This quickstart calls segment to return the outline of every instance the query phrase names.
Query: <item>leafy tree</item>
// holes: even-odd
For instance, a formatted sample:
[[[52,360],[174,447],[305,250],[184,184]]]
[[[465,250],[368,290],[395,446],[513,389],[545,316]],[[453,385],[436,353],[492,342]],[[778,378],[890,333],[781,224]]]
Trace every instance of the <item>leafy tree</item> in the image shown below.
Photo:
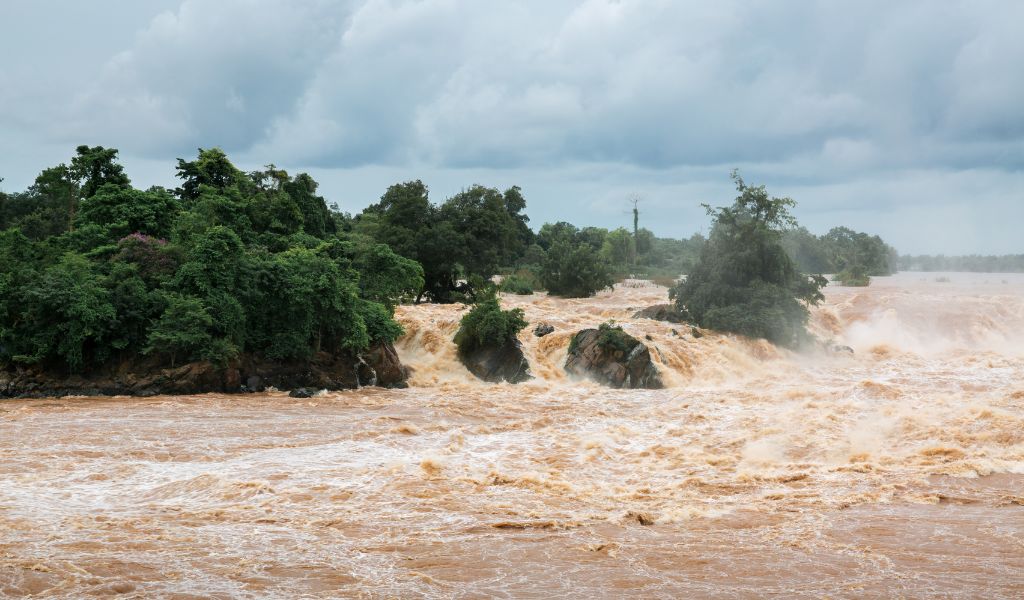
[[[168,239],[179,208],[178,201],[166,190],[156,187],[146,191],[106,184],[90,196],[83,199],[76,221],[80,226],[90,224],[105,226],[112,237],[118,239],[133,233],[138,233],[159,238]]]
[[[604,259],[622,272],[627,272],[630,266],[634,261],[636,253],[635,241],[633,235],[623,227],[618,229],[608,232],[604,239],[601,249],[601,254]]]
[[[116,315],[109,292],[102,284],[102,280],[85,257],[70,253],[62,257],[58,263],[47,268],[39,279],[24,295],[28,303],[27,319],[31,324],[28,343],[31,350],[13,358],[20,362],[32,363],[59,357],[73,372],[78,371],[90,360],[102,361],[109,356],[109,349],[103,344]]]
[[[549,249],[540,274],[541,281],[551,295],[567,297],[588,297],[594,295],[598,290],[612,287],[614,281],[608,271],[607,263],[603,260],[591,244],[584,241],[573,241],[561,240],[554,243]]]
[[[361,297],[382,304],[391,312],[400,299],[407,297],[415,297],[423,287],[424,281],[423,269],[417,262],[397,255],[386,244],[353,244],[352,265],[359,273],[359,285]]]
[[[491,294],[477,304],[460,320],[460,327],[454,339],[460,353],[465,354],[482,347],[499,346],[515,341],[519,332],[528,325],[522,309],[502,310],[499,301],[495,295]]]
[[[220,148],[206,149],[199,148],[199,153],[197,159],[193,161],[178,160],[177,177],[183,180],[182,185],[174,191],[186,203],[196,200],[201,196],[204,186],[213,191],[223,193],[233,188],[237,190],[241,187],[245,187],[249,180],[246,175],[235,167]]]
[[[86,145],[81,145],[76,148],[76,156],[72,158],[70,172],[73,177],[81,186],[81,198],[90,198],[106,185],[110,185],[119,188],[126,188],[130,187],[130,181],[121,165],[116,162],[118,150],[105,148],[101,146],[90,147]]]
[[[213,318],[206,310],[200,298],[174,293],[166,293],[163,297],[165,307],[160,317],[149,332],[147,345],[144,352],[169,355],[172,368],[176,365],[176,361],[179,356],[188,360],[207,357],[220,358],[213,344],[214,339],[210,332],[213,324]]]
[[[797,225],[788,210],[796,204],[790,199],[770,197],[763,186],[748,186],[735,171],[733,177],[739,194],[731,207],[706,208],[714,223],[711,234],[693,271],[672,291],[679,309],[686,310],[700,326],[764,338],[781,345],[795,346],[805,337],[808,312],[805,303],[815,304],[824,298],[819,290],[827,283],[821,276],[808,277],[799,273],[782,245],[783,229]]]

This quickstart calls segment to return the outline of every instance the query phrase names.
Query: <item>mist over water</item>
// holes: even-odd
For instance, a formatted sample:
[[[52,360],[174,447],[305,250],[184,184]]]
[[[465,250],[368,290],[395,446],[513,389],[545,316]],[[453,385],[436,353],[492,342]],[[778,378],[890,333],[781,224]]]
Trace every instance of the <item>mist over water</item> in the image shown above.
[[[295,400],[282,393],[149,398],[73,398],[0,402],[0,596],[78,597],[121,593],[136,597],[201,598],[578,596],[601,597],[909,596],[1010,598],[1024,596],[1024,275],[906,273],[874,280],[869,288],[826,287],[826,302],[812,312],[812,331],[854,350],[854,355],[784,351],[769,344],[706,331],[696,339],[687,326],[630,318],[637,309],[666,301],[666,288],[630,280],[589,300],[503,296],[504,305],[522,307],[531,325],[521,336],[535,379],[517,386],[479,383],[458,363],[452,339],[464,309],[461,305],[400,306],[398,316],[408,334],[396,344],[403,361],[415,369],[409,390],[364,389]],[[647,344],[668,388],[661,390],[614,390],[567,378],[562,369],[571,335],[610,319]],[[529,332],[539,323],[553,324],[556,333],[538,339]]]

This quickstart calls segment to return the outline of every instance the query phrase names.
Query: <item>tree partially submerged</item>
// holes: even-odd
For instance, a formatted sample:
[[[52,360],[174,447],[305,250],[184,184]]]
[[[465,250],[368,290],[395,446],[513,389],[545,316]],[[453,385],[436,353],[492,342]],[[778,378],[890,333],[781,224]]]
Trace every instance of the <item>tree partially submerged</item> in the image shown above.
[[[518,308],[502,311],[498,298],[493,294],[489,294],[486,298],[477,303],[473,307],[460,321],[460,327],[455,336],[454,340],[461,354],[466,354],[484,347],[499,347],[517,340],[518,333],[528,325],[523,310]]]
[[[783,230],[797,225],[788,210],[796,204],[791,199],[770,197],[764,186],[748,186],[736,171],[732,176],[739,194],[731,206],[714,208],[704,205],[713,220],[713,228],[695,267],[688,277],[671,291],[678,308],[686,311],[700,326],[769,340],[783,346],[795,347],[807,337],[808,304],[815,304],[823,299],[820,289],[828,283],[824,278],[800,273],[782,245]]]

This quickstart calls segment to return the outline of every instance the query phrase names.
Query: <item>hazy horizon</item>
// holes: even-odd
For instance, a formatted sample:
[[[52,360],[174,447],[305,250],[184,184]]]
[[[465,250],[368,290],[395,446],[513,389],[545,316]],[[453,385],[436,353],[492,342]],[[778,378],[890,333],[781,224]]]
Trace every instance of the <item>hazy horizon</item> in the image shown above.
[[[79,143],[116,147],[135,186],[174,185],[174,159],[194,157],[197,147],[221,146],[243,170],[273,163],[292,172],[309,171],[320,183],[323,196],[356,213],[399,180],[423,179],[437,202],[474,183],[495,187],[522,186],[533,226],[556,220],[607,227],[630,226],[629,197],[640,195],[641,223],[661,237],[685,237],[708,227],[701,203],[724,205],[734,197],[728,171],[737,166],[749,183],[765,183],[773,195],[793,197],[800,222],[817,234],[839,224],[881,236],[904,254],[1014,254],[1024,252],[1017,229],[1024,218],[1024,115],[1018,109],[1024,86],[1024,44],[1014,27],[1024,19],[1024,5],[1009,3],[772,3],[614,2],[474,3],[438,0],[418,2],[308,2],[297,8],[268,2],[112,1],[100,5],[16,0],[8,3],[0,30],[0,50],[13,59],[0,66],[0,190],[22,191],[44,167],[68,161]]]

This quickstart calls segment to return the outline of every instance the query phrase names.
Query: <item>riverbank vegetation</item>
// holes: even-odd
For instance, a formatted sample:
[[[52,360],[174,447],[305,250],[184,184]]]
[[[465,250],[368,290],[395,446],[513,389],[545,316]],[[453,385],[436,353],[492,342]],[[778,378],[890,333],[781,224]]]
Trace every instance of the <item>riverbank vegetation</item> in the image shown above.
[[[558,222],[531,229],[523,190],[514,186],[504,190],[474,185],[437,204],[421,180],[394,184],[375,202],[353,217],[318,195],[318,183],[306,173],[292,175],[272,165],[249,173],[239,170],[220,149],[200,149],[194,160],[177,160],[178,187],[137,189],[117,160],[117,149],[80,146],[69,162],[43,170],[27,191],[0,194],[0,365],[36,367],[74,373],[96,365],[145,360],[171,366],[198,359],[224,365],[242,355],[280,361],[304,361],[319,353],[352,355],[402,335],[393,313],[400,302],[476,302],[460,346],[495,333],[522,329],[512,313],[500,310],[491,282],[498,279],[501,292],[526,295],[539,291],[562,297],[589,297],[626,277],[649,278],[671,287],[676,304],[698,325],[794,345],[801,339],[809,303],[820,301],[821,273],[840,273],[847,284],[894,271],[896,253],[879,238],[838,227],[819,237],[798,226],[788,211],[794,202],[772,197],[734,175],[739,195],[732,206],[707,210],[714,224],[709,237],[659,238],[633,219],[632,228],[603,229]]]

